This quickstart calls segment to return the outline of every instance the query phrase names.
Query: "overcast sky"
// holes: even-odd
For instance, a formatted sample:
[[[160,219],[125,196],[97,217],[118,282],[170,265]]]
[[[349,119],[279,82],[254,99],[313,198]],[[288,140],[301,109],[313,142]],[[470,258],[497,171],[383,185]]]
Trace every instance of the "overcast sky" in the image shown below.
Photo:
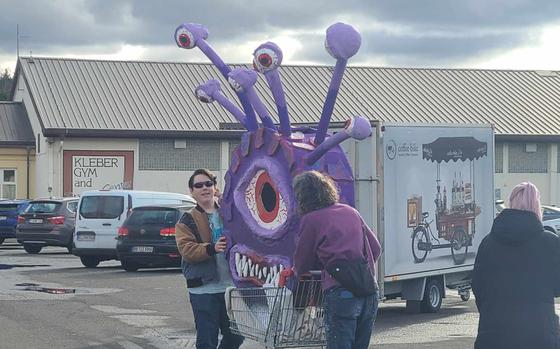
[[[285,64],[335,64],[324,48],[325,29],[331,24],[339,21],[354,25],[362,34],[362,49],[350,60],[351,65],[402,67],[526,69],[560,70],[560,0],[334,0],[330,1],[298,0],[265,1],[229,0],[0,0],[0,69],[8,68],[13,72],[16,62],[16,25],[19,24],[20,39],[19,48],[21,56],[38,56],[128,60],[173,61],[209,61],[197,50],[186,51],[175,46],[173,35],[176,26],[183,22],[201,23],[210,30],[208,41],[227,63],[249,63],[254,48],[264,41],[274,41],[283,49]]]

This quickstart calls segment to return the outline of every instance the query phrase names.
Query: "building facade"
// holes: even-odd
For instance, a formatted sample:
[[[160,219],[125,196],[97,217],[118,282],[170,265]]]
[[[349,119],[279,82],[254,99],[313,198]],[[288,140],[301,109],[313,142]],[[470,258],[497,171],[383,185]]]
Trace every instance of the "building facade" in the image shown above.
[[[239,140],[242,131],[227,128],[236,121],[220,105],[199,103],[193,92],[199,84],[213,78],[221,78],[223,95],[235,102],[236,97],[218,71],[211,64],[107,61],[20,57],[16,70],[12,99],[24,106],[35,141],[35,186],[37,195],[77,195],[86,189],[127,188],[186,192],[186,181],[194,169],[204,167],[214,170],[222,179],[229,164],[229,155]],[[332,118],[334,122],[343,122],[349,116],[359,114],[374,120],[396,123],[475,123],[494,124],[496,134],[495,197],[506,199],[514,185],[523,180],[532,180],[540,189],[545,203],[560,203],[559,153],[560,133],[560,114],[556,101],[560,99],[560,75],[556,72],[348,67]],[[294,123],[313,124],[318,122],[328,87],[327,80],[333,68],[324,66],[282,66],[281,71],[289,109]],[[275,105],[264,79],[260,79],[255,87],[276,123]]]
[[[0,199],[15,199],[32,198],[36,196],[35,189],[35,143],[28,117],[25,112],[24,106],[20,103],[0,102]]]

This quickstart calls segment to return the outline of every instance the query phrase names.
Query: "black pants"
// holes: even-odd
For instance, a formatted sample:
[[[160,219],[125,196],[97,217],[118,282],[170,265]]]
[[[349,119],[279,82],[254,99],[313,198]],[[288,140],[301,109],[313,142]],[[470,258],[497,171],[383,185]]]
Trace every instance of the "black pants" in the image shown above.
[[[218,348],[221,349],[238,349],[242,344],[244,337],[231,333],[229,328],[230,324],[229,318],[226,311],[224,293],[210,294],[196,294],[190,293],[189,296],[194,316],[197,334],[196,345],[196,349],[216,349],[218,345],[218,332],[220,331],[222,335],[222,339]]]

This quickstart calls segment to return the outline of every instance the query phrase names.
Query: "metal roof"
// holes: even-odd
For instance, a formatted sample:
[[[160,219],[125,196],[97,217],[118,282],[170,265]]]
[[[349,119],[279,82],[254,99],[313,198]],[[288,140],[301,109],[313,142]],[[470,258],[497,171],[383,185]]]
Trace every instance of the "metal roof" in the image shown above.
[[[31,125],[28,118],[25,108],[21,102],[0,102],[0,145],[5,146],[34,146],[35,142]]]
[[[76,135],[119,135],[139,136],[153,134],[195,134],[201,131],[217,132],[221,123],[235,122],[234,118],[216,103],[205,104],[198,101],[193,92],[196,86],[212,78],[221,78],[224,94],[239,105],[235,96],[217,69],[211,64],[199,63],[81,60],[76,59],[21,57],[15,75],[23,74],[45,133]],[[555,71],[537,71],[348,67],[340,89],[332,120],[339,123],[352,115],[360,114],[370,119],[391,122],[446,123],[490,123],[495,125],[496,134],[506,136],[560,136],[560,73]],[[315,123],[319,120],[332,72],[332,66],[282,66],[280,70],[292,123]],[[277,123],[276,108],[265,79],[261,77],[255,87]]]

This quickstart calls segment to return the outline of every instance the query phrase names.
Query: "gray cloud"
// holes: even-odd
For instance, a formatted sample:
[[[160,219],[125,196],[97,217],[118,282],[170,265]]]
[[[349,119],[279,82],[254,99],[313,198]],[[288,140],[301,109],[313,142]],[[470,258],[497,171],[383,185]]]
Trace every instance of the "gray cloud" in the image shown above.
[[[173,44],[173,31],[181,22],[195,22],[205,24],[210,30],[209,42],[219,51],[220,46],[242,44],[250,40],[265,40],[282,31],[287,31],[304,44],[295,60],[331,64],[332,60],[323,50],[324,31],[328,25],[338,20],[344,20],[362,28],[363,46],[357,59],[364,62],[382,59],[393,65],[416,66],[420,65],[451,66],[478,56],[527,44],[542,26],[560,22],[560,2],[544,0],[478,0],[460,1],[438,0],[395,0],[373,1],[366,0],[318,1],[284,0],[280,2],[249,2],[245,0],[220,0],[194,1],[174,0],[160,1],[138,0],[63,0],[53,1],[31,0],[0,0],[2,19],[0,23],[0,55],[15,54],[15,27],[19,22],[22,36],[20,45],[22,54],[32,50],[35,55],[49,55],[78,54],[91,50],[100,54],[112,52],[122,44],[160,47]],[[166,60],[177,60],[178,54]]]

